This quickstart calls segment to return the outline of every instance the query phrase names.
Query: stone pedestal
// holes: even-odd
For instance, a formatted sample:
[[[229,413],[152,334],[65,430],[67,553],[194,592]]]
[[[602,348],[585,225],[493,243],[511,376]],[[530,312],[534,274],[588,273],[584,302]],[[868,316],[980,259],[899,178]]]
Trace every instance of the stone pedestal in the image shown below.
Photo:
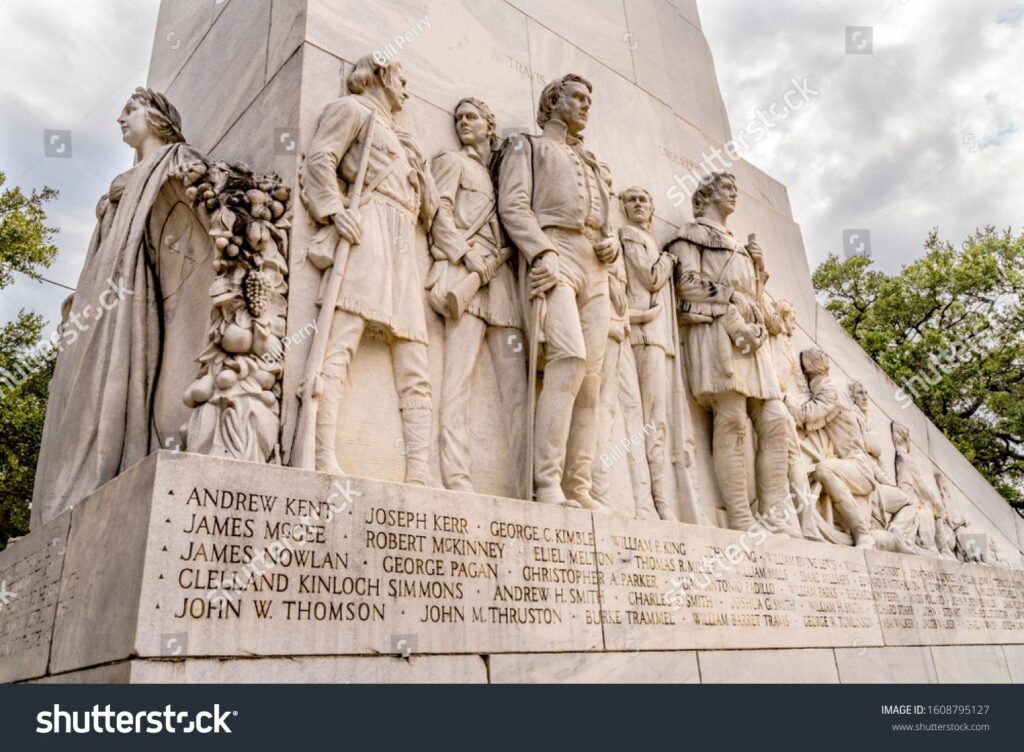
[[[1024,645],[1024,573],[846,548],[675,523],[638,521],[553,506],[162,451],[143,461],[44,528],[14,543],[0,557],[0,577],[16,595],[0,613],[0,675],[5,680],[149,682],[606,681],[885,681],[890,655],[913,667],[921,681],[940,676],[932,645],[964,682],[972,677],[968,653],[983,646],[989,661],[1020,677],[1021,649],[1005,646]]]

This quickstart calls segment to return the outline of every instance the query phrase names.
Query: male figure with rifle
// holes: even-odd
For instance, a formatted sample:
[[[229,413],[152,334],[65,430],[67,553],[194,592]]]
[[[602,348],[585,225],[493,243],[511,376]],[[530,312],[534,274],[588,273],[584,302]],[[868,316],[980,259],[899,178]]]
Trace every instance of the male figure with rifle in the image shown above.
[[[346,83],[350,95],[328,104],[321,116],[303,165],[303,200],[312,218],[323,226],[308,254],[312,263],[326,271],[320,293],[321,317],[330,316],[330,326],[318,328],[307,370],[293,465],[312,466],[309,450],[315,426],[315,469],[342,475],[337,456],[338,418],[349,369],[367,325],[383,333],[389,344],[403,424],[407,484],[434,485],[428,467],[431,424],[431,388],[428,371],[426,323],[422,303],[422,284],[413,251],[418,219],[428,224],[437,207],[436,192],[421,155],[411,136],[400,128],[395,117],[407,99],[406,81],[398,61],[379,62],[367,55],[357,62]]]
[[[761,526],[751,512],[750,498],[755,482],[760,515],[780,522],[781,531],[800,538],[788,492],[788,421],[770,347],[764,347],[768,335],[764,321],[764,283],[767,278],[762,253],[752,236],[743,246],[725,224],[735,210],[738,191],[734,175],[718,171],[705,176],[691,198],[695,222],[684,225],[669,245],[677,260],[675,286],[680,308],[680,323],[686,324],[684,346],[691,390],[696,400],[713,413],[713,461],[718,484],[725,503],[729,528],[736,530],[756,530]],[[755,479],[748,476],[746,451],[749,421],[757,435]]]
[[[505,143],[499,175],[499,212],[507,233],[522,255],[525,289],[529,294],[531,350],[542,335],[546,363],[542,391],[537,399],[533,437],[533,477],[537,501],[607,511],[607,507],[594,500],[591,494],[593,460],[597,442],[600,381],[610,319],[608,265],[620,255],[620,244],[610,226],[609,195],[596,157],[582,146],[581,135],[588,122],[592,85],[580,76],[571,73],[545,86],[540,98],[537,122],[544,132],[538,137],[517,136]]]

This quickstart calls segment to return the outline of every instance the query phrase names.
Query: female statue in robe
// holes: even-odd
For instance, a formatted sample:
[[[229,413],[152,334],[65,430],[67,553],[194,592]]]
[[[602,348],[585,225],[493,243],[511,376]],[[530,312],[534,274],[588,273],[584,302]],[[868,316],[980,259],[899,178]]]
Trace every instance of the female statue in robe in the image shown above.
[[[162,351],[163,319],[154,245],[147,231],[147,220],[161,188],[175,171],[196,158],[196,152],[184,144],[180,115],[162,94],[140,87],[131,96],[117,120],[124,140],[137,153],[134,167],[116,177],[96,208],[97,222],[74,296],[66,305],[64,321],[54,338],[58,353],[45,422],[32,506],[32,528],[64,511],[159,447],[151,423]]]

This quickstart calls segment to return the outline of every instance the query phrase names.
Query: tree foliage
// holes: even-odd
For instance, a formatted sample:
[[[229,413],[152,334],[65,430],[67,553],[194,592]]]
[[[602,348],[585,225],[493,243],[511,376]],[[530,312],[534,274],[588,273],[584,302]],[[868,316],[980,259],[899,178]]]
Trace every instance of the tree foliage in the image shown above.
[[[958,248],[942,240],[934,229],[925,243],[926,255],[891,276],[871,268],[871,260],[863,257],[840,259],[832,255],[813,272],[814,288],[826,295],[826,307],[902,390],[896,397],[914,402],[1020,513],[1024,513],[1024,276],[1024,237],[990,227],[971,236]]]
[[[0,290],[9,285],[14,271],[37,277],[39,267],[48,267],[58,251],[52,242],[56,230],[45,225],[46,219],[44,203],[56,197],[57,191],[48,188],[25,195],[18,187],[3,189],[7,177],[0,171]]]
[[[52,349],[38,344],[45,322],[37,314],[21,311],[16,319],[0,326],[0,550],[12,536],[24,535],[28,530],[29,512],[47,399],[47,391],[55,360]],[[37,277],[41,267],[48,267],[57,252],[52,240],[56,230],[46,226],[45,203],[57,195],[56,191],[46,188],[26,195],[17,187],[4,189],[5,176],[0,172],[0,290],[10,284],[14,271]]]
[[[9,538],[28,532],[29,511],[47,401],[48,387],[55,361],[53,348],[38,345],[44,322],[37,314],[21,312],[16,320],[7,323],[0,330],[0,375],[5,377],[0,385],[0,549]]]

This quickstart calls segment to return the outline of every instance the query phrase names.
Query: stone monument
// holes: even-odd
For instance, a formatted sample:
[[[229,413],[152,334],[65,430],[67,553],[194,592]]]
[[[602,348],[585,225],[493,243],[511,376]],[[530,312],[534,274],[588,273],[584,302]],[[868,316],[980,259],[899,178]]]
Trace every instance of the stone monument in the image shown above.
[[[741,159],[713,173],[697,170],[703,153],[729,142],[730,132],[695,2],[539,3],[530,0],[367,4],[353,0],[169,0],[161,5],[157,40],[174,30],[182,45],[155,45],[149,77],[118,118],[138,161],[99,203],[97,231],[62,333],[70,340],[57,362],[29,534],[0,553],[0,680],[78,682],[998,681],[1024,678],[1024,523],[817,304],[784,187]],[[82,335],[88,305],[115,310]]]

